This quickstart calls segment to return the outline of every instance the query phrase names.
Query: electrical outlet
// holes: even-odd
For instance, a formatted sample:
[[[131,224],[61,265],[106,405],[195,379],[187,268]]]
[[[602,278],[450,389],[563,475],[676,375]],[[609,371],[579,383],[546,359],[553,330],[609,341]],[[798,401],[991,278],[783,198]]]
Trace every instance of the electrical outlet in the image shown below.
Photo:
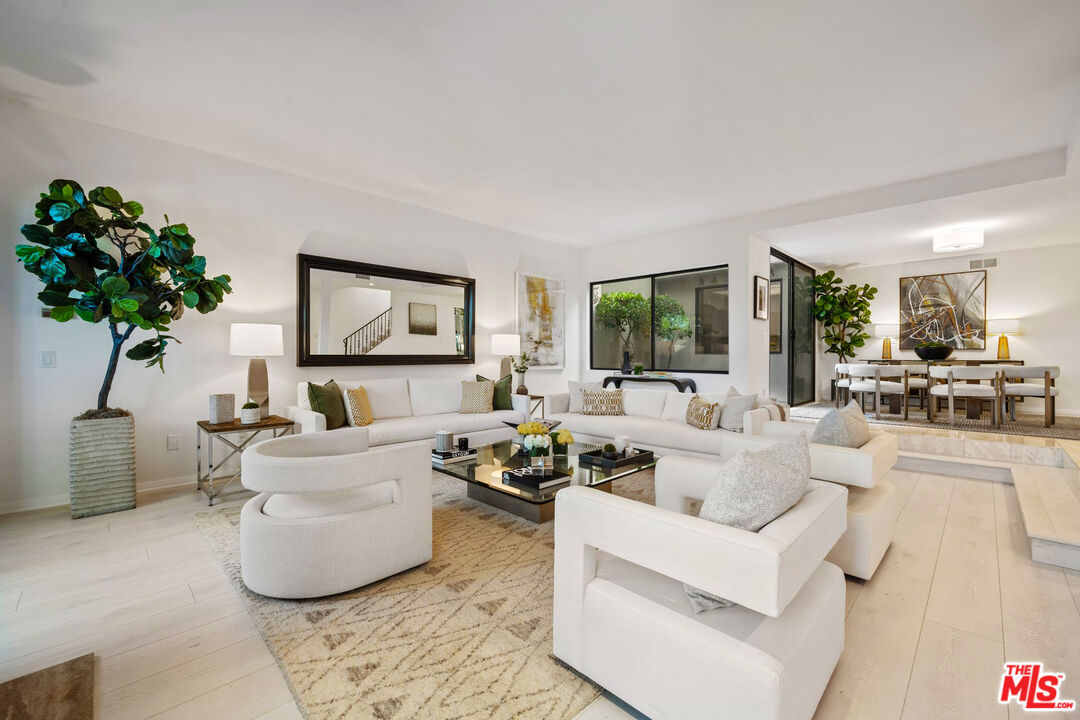
[[[40,351],[40,367],[48,369],[56,369],[56,351]]]
[[[179,451],[181,448],[181,434],[169,434],[166,436],[167,444],[167,451]]]

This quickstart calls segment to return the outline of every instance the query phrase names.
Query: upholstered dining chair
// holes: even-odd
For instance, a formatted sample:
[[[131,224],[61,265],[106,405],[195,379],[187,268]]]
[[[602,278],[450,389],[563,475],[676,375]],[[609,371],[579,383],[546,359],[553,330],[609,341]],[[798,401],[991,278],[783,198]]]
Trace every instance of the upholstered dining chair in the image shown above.
[[[861,401],[865,399],[867,393],[873,394],[875,418],[880,418],[880,405],[882,395],[902,395],[903,418],[908,420],[908,402],[909,382],[908,371],[904,366],[889,365],[849,364],[847,369],[850,380],[849,392],[853,395],[858,395]]]
[[[838,408],[843,404],[850,400],[850,393],[849,388],[851,381],[848,375],[848,370],[849,364],[845,363],[839,363],[834,366],[835,378],[835,406]]]
[[[927,405],[927,420],[933,423],[935,407],[939,398],[947,398],[950,424],[955,422],[955,398],[963,398],[966,403],[975,402],[981,403],[985,400],[991,400],[993,407],[992,425],[998,427],[1001,419],[1001,397],[1000,390],[1001,368],[996,366],[962,366],[932,365],[929,369],[929,401]]]
[[[1002,368],[1003,378],[1003,394],[1010,421],[1016,421],[1015,408],[1017,398],[1027,397],[1044,398],[1044,426],[1048,428],[1056,422],[1056,398],[1060,391],[1055,386],[1056,379],[1060,374],[1060,366],[1006,366]]]

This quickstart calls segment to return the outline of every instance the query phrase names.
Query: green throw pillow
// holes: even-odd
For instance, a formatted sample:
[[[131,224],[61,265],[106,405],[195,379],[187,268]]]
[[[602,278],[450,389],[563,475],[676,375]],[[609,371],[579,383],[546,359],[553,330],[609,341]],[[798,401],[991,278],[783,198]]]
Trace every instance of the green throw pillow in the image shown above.
[[[509,374],[497,381],[491,381],[494,383],[493,406],[493,410],[513,410],[511,399],[511,389],[512,375]],[[478,374],[476,374],[476,381],[490,380]]]
[[[339,428],[346,424],[346,413],[342,393],[335,381],[331,380],[324,385],[318,385],[308,382],[308,395],[311,409],[322,414],[326,417],[326,429],[331,430]]]

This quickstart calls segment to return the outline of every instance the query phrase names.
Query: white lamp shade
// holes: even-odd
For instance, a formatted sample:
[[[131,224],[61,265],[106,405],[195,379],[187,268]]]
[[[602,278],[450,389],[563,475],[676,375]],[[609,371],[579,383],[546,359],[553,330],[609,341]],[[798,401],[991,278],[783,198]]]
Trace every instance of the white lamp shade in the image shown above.
[[[874,324],[874,336],[881,338],[891,338],[898,337],[900,329],[899,324]]]
[[[260,357],[279,356],[283,355],[283,333],[281,325],[273,324],[243,323],[232,323],[230,329],[230,339],[229,354],[233,356],[247,356]]]
[[[987,333],[993,335],[1000,335],[1004,334],[1011,335],[1016,335],[1020,333],[1020,319],[989,319],[987,325]]]
[[[938,253],[955,252],[980,248],[984,243],[984,232],[982,228],[976,227],[961,227],[934,234],[933,239],[933,251]]]
[[[491,354],[498,356],[503,356],[518,355],[521,351],[520,335],[516,334],[493,334],[491,344]]]

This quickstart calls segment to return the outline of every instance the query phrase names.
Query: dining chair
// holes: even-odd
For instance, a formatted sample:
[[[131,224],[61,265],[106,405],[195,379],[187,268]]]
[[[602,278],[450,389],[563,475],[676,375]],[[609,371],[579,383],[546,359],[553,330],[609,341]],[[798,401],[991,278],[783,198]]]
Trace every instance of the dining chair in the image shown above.
[[[836,381],[835,384],[835,406],[838,408],[850,399],[850,394],[849,387],[851,381],[847,373],[849,364],[845,363],[837,363],[834,369]],[[846,394],[846,398],[842,397]]]
[[[1012,421],[1016,421],[1015,410],[1017,398],[1033,397],[1037,398],[1041,397],[1044,401],[1044,427],[1048,428],[1056,422],[1056,401],[1059,391],[1055,386],[1056,379],[1060,374],[1060,366],[1006,366],[1002,368],[1003,374],[1003,397],[1008,410],[1008,418]]]
[[[847,369],[850,380],[849,391],[852,395],[859,395],[861,400],[865,400],[866,394],[871,393],[875,397],[874,408],[875,418],[880,418],[881,395],[902,395],[904,420],[908,420],[908,400],[909,384],[908,369],[902,366],[891,365],[849,364]]]
[[[998,427],[1001,420],[1001,399],[1000,388],[1001,368],[994,366],[963,366],[931,365],[929,369],[929,401],[927,405],[927,420],[932,422],[938,398],[947,398],[948,402],[950,424],[955,423],[955,398],[963,398],[966,403],[975,402],[981,403],[985,400],[991,400],[993,407],[992,425]],[[986,386],[983,382],[991,383]]]

